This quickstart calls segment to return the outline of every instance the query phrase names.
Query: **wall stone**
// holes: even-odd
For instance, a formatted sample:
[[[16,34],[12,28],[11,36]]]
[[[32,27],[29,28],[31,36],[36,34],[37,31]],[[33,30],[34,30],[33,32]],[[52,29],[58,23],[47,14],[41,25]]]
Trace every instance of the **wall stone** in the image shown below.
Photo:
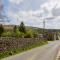
[[[0,53],[2,51],[13,50],[11,49],[21,48],[30,44],[30,45],[36,43],[36,42],[45,41],[43,39],[35,38],[21,38],[9,37],[1,37],[0,40]]]

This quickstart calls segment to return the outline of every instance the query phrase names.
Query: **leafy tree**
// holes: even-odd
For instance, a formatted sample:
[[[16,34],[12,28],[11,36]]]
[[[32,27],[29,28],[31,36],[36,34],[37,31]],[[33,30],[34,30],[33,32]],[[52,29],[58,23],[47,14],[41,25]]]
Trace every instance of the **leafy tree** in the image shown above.
[[[0,37],[1,35],[4,31],[4,29],[2,25],[1,23],[0,28]]]
[[[14,28],[14,32],[18,31],[17,30],[17,26],[15,24]]]
[[[25,33],[26,33],[26,29],[24,23],[22,21],[19,27],[19,31]]]
[[[31,29],[29,30],[28,30],[24,37],[25,38],[33,38],[33,33]]]

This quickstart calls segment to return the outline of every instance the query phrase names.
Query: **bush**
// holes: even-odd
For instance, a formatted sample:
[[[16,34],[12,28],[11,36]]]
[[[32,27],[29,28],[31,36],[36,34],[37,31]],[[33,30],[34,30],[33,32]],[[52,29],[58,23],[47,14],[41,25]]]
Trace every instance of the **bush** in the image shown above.
[[[37,33],[33,33],[33,37],[35,38],[39,36],[38,35]]]
[[[31,38],[32,37],[31,34],[27,33],[26,33],[24,37],[25,38]]]
[[[9,51],[9,55],[13,55],[13,54],[12,50],[10,53]]]
[[[12,37],[13,35],[13,33],[11,32],[4,32],[2,35],[2,37]]]
[[[18,37],[23,38],[24,37],[24,33],[21,32],[17,30],[16,32],[5,32],[0,36],[5,37]]]
[[[22,37],[24,37],[24,33],[20,32],[21,31],[16,31],[15,36],[16,37],[24,38]]]
[[[33,35],[32,30],[31,30],[27,31],[27,32],[24,37],[25,38],[33,38]]]

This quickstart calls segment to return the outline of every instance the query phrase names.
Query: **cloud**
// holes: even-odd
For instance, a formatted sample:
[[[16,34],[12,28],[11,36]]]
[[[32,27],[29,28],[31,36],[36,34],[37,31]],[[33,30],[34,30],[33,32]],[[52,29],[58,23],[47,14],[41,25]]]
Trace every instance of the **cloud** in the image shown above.
[[[24,21],[26,23],[24,24],[36,26],[38,27],[38,26],[42,25],[39,23],[43,22],[40,20],[40,13],[42,13],[42,11],[37,11],[39,10],[35,11],[31,11],[33,10],[27,11],[19,11],[16,13],[12,12],[14,11],[9,10],[8,12],[8,16],[16,21],[17,24],[20,24],[21,21]],[[17,19],[18,17],[18,21]],[[40,24],[41,25],[39,25],[39,24]]]
[[[10,0],[8,1],[15,4],[19,4],[24,1],[22,0]]]
[[[56,20],[54,20],[56,22],[56,20],[57,20],[58,16],[60,16],[60,1],[59,0],[49,0],[48,1],[40,5],[39,9],[33,10],[33,9],[28,9],[28,10],[19,10],[20,11],[14,12],[14,10],[11,8],[11,9],[9,9],[9,11],[8,11],[8,16],[10,16],[11,18],[14,19],[15,21],[18,21],[16,23],[19,24],[21,21],[24,21],[27,25],[33,25],[33,26],[37,26],[38,27],[39,26],[39,27],[42,27],[43,24],[43,20],[41,18],[46,18],[46,17],[54,17],[54,16],[57,16],[56,18]],[[19,4],[24,1],[23,0],[10,0],[10,2],[12,2],[13,4]],[[52,26],[54,24],[55,25],[55,23],[52,23],[50,21],[46,23],[48,25],[48,27],[50,26],[50,28],[55,27],[55,26]],[[21,8],[21,7],[18,7],[18,8]],[[23,5],[24,8],[26,9]],[[17,20],[17,18],[19,19]],[[30,5],[29,5],[30,6]],[[15,7],[15,6],[14,7]],[[59,18],[60,19],[60,18]],[[53,22],[53,21],[52,21]],[[50,25],[51,25],[51,26]],[[57,27],[56,27],[57,28]]]
[[[10,9],[10,11],[8,11],[8,17],[15,19],[16,19],[17,15],[18,14],[13,13]]]
[[[45,16],[43,17],[47,16],[45,17],[50,16],[54,16],[55,12],[56,14],[60,13],[58,12],[60,9],[57,8],[60,8],[60,0],[47,0],[46,2],[41,4],[39,9],[36,9],[34,12],[31,8],[31,11],[30,9],[26,12],[25,10],[21,12],[19,10],[19,13],[24,15],[25,14],[29,16],[30,15],[32,14],[34,16],[38,17]],[[16,4],[20,4],[23,0],[9,0],[10,2],[15,3],[14,5]],[[13,7],[11,5],[11,9],[15,10],[16,9],[12,9],[18,6],[13,6]],[[18,7],[18,8],[22,9],[19,7]],[[28,3],[28,2],[27,1],[27,3]],[[33,5],[34,5],[34,4],[33,3]],[[14,12],[14,11],[13,10],[13,12]],[[18,14],[18,11],[17,12]],[[28,14],[29,14],[29,15],[28,15]]]
[[[56,16],[60,16],[60,0],[49,0],[40,6],[42,10],[43,9],[46,13],[48,13],[49,16],[49,13],[52,14],[52,15],[58,17]]]

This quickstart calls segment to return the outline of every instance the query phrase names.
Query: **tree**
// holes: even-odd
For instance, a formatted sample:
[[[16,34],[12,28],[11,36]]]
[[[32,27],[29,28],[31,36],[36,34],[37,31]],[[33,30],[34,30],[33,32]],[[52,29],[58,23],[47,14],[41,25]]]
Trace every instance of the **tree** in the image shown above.
[[[0,37],[1,35],[4,31],[4,29],[2,25],[1,23],[0,28]]]
[[[15,24],[14,28],[14,32],[18,31],[17,30],[17,26]]]
[[[26,33],[26,29],[24,23],[22,21],[19,27],[19,31],[25,33]]]

